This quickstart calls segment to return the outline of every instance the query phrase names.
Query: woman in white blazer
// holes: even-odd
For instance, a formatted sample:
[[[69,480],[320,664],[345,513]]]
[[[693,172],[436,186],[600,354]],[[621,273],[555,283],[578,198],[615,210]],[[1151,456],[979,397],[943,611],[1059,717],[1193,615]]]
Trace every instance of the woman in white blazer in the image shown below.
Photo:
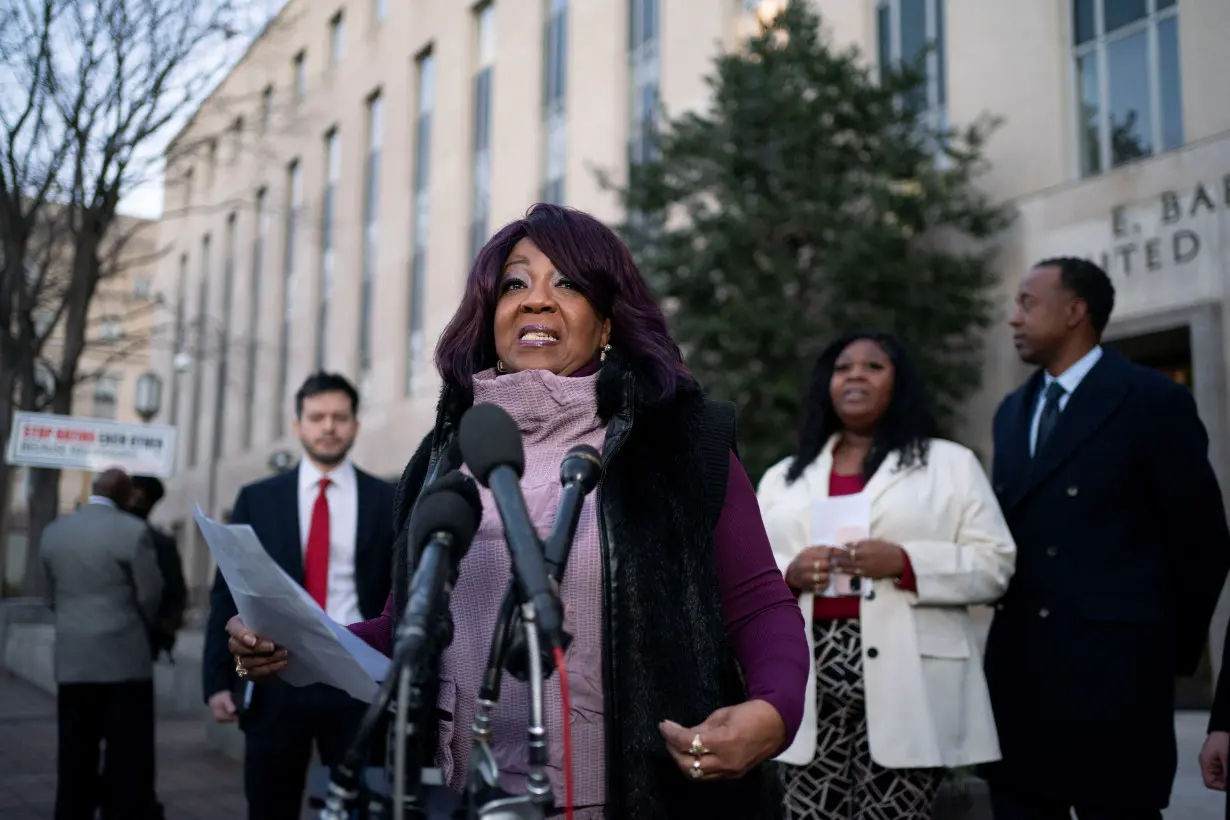
[[[768,470],[758,488],[761,511],[781,571],[799,599],[813,651],[803,723],[791,746],[783,754],[787,820],[857,817],[861,820],[921,820],[928,818],[944,769],[997,760],[1000,753],[990,702],[968,610],[971,605],[993,602],[1002,595],[1015,568],[1015,545],[981,465],[971,450],[936,437],[921,380],[900,343],[888,334],[853,333],[835,342],[821,355],[813,373],[796,453]],[[861,493],[870,506],[869,537],[839,549],[813,543],[812,508],[816,500]],[[816,596],[837,571],[871,587],[855,598]]]

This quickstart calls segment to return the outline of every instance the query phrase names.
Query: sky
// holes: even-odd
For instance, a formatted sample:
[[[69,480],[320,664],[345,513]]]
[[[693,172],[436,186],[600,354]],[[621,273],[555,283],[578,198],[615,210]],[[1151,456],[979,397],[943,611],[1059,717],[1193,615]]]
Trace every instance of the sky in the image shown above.
[[[162,156],[166,146],[180,131],[197,110],[195,106],[186,109],[160,132],[157,139],[149,141],[138,162],[150,162],[149,179],[129,192],[118,205],[118,211],[127,216],[156,220],[162,217],[164,201],[164,171]],[[260,28],[260,24],[277,13],[290,0],[252,0],[246,14],[251,18],[244,34],[233,39],[228,45],[231,53],[226,58],[231,66],[241,58]],[[211,65],[217,58],[217,54],[210,54]],[[209,95],[204,94],[198,105]]]

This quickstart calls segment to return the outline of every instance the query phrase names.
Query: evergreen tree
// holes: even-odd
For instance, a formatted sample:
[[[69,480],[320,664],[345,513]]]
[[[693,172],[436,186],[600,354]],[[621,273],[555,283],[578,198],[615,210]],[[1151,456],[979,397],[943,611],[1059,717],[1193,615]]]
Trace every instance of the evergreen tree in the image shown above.
[[[925,107],[925,75],[918,64],[871,74],[854,49],[838,53],[826,43],[819,16],[804,3],[793,2],[736,53],[720,55],[708,80],[712,100],[708,112],[686,114],[659,126],[653,159],[634,165],[620,194],[629,216],[620,229],[664,305],[690,366],[711,395],[738,402],[741,452],[752,478],[792,450],[802,395],[816,356],[830,339],[853,326],[897,332],[916,355],[942,423],[951,423],[959,403],[977,387],[981,363],[979,337],[991,320],[994,273],[990,242],[1010,221],[1009,209],[992,203],[972,184],[983,166],[981,150],[996,123],[988,118],[963,130],[940,128]]]

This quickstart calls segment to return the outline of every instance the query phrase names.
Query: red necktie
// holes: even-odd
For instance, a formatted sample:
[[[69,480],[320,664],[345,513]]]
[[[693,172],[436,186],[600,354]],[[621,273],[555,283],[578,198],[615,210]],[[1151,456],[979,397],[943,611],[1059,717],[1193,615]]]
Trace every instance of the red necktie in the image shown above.
[[[330,515],[325,491],[331,482],[327,476],[319,480],[319,492],[313,507],[304,563],[304,586],[307,591],[318,603],[323,610],[327,607],[328,572],[330,545]]]

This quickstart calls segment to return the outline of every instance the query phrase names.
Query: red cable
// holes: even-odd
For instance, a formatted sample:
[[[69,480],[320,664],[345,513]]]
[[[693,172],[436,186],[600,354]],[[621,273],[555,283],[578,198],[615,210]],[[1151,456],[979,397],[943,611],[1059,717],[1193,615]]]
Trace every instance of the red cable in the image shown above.
[[[563,650],[557,647],[554,651],[554,657],[559,677],[562,703],[563,719],[562,727],[564,748],[563,753],[563,762],[565,782],[565,812],[567,820],[574,820],[573,793],[572,746],[570,719],[571,712],[569,688]]]

